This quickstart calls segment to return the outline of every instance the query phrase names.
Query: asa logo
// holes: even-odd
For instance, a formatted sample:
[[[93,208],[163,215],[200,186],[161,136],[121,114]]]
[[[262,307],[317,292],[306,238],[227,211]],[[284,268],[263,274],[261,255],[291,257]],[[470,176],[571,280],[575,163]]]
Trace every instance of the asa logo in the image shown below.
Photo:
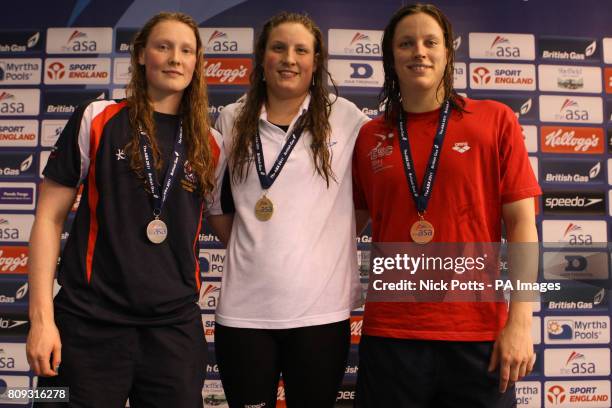
[[[521,56],[519,47],[515,47],[510,44],[510,40],[506,37],[498,35],[494,39],[491,44],[489,51],[490,55],[501,58],[518,58]]]
[[[539,95],[540,105],[540,120],[544,122],[563,122],[586,123],[602,123],[603,119],[603,110],[602,99],[599,97],[575,97],[544,95]]]
[[[544,246],[547,247],[553,246],[600,247],[606,246],[607,238],[606,221],[585,221],[542,220]]]
[[[21,343],[0,343],[0,371],[23,371],[21,372],[29,371],[29,367],[27,361],[25,349],[25,344]]]
[[[220,290],[220,284],[217,282],[209,282],[202,285],[200,292],[200,296],[199,303],[200,307],[204,310],[215,310],[217,306]]]
[[[328,30],[329,46],[329,52],[333,55],[358,56],[363,56],[370,57],[372,56],[381,57],[381,49],[382,31],[376,30],[365,30],[335,29]]]
[[[535,55],[534,36],[530,34],[491,33],[490,33],[469,33],[470,50],[469,52],[470,58],[476,59],[480,58],[485,59],[497,59],[510,60],[514,59],[531,60],[535,59]]]
[[[204,43],[204,52],[206,55],[211,54],[250,54],[253,50],[253,29],[248,27],[240,28],[226,28],[199,28],[201,37]]]
[[[206,44],[212,49],[208,52],[237,52],[238,48],[238,45],[236,41],[229,41],[227,33],[221,31],[215,30],[211,35]]]
[[[0,114],[25,114],[25,107],[24,103],[14,101],[16,100],[15,95],[5,91],[0,91]]]
[[[47,32],[47,53],[52,54],[93,54],[110,53],[112,49],[112,28],[85,28],[80,27],[76,28],[49,28]]]
[[[355,51],[355,54],[362,55],[380,55],[381,53],[380,44],[376,43],[373,43],[369,35],[360,32],[356,32],[350,42],[349,47],[354,47]]]
[[[610,350],[603,348],[584,348],[580,349],[546,349],[544,353],[545,365],[545,376],[608,376],[610,373]]]

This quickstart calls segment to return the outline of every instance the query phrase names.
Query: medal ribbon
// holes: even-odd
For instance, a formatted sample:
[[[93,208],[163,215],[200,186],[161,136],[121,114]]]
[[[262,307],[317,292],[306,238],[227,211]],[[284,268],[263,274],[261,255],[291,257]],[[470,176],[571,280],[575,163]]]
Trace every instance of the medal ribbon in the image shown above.
[[[425,212],[430,198],[444,140],[451,109],[449,101],[446,101],[441,109],[438,127],[433,144],[420,192],[418,190],[414,165],[410,150],[410,146],[403,111],[398,115],[399,141],[406,177],[418,212],[420,216]]]
[[[263,150],[259,129],[255,134],[253,146],[257,171],[262,189],[267,190],[270,188],[286,163],[293,149],[297,143],[304,129],[303,122],[305,117],[305,112],[298,119],[291,134],[285,143],[278,156],[270,172],[266,173]]]
[[[144,160],[144,168],[147,182],[153,197],[153,214],[157,220],[161,214],[162,209],[174,180],[177,167],[184,153],[183,137],[182,120],[179,124],[178,134],[176,138],[172,155],[172,162],[169,166],[166,172],[163,188],[161,192],[159,186],[158,188],[156,173],[153,169],[153,160],[150,151],[151,148],[148,136],[143,130],[138,130],[141,136],[142,148],[142,152]]]

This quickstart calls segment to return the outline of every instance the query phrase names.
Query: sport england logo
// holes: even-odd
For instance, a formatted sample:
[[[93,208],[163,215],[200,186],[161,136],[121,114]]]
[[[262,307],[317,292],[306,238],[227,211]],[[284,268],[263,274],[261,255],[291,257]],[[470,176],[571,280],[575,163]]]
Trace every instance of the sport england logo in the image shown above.
[[[49,85],[60,84],[110,84],[110,72],[111,66],[109,58],[68,58],[58,59],[48,58],[45,63],[46,67],[45,71],[46,73],[44,83]]]
[[[33,147],[37,146],[38,140],[38,120],[0,120],[0,147]]]
[[[216,54],[222,55],[241,54],[251,54],[253,51],[253,39],[254,33],[253,28],[248,27],[240,28],[224,28],[199,28],[201,38],[204,43],[204,51],[205,55]]]
[[[535,51],[534,36],[530,34],[491,33],[490,33],[469,33],[469,56],[473,59],[488,59],[511,60],[535,60]]]
[[[329,51],[330,55],[352,56],[381,57],[381,44],[383,31],[373,30],[358,30],[336,29],[331,29],[328,31],[329,45]]]
[[[547,381],[544,386],[546,390],[545,408],[568,408],[572,407],[589,408],[594,408],[609,407],[610,393],[610,381],[600,380],[591,380],[587,381]]]
[[[536,89],[535,74],[535,66],[530,64],[509,64],[477,63],[471,63],[470,65],[471,77],[470,88],[475,89],[519,90],[530,90],[532,91]]]

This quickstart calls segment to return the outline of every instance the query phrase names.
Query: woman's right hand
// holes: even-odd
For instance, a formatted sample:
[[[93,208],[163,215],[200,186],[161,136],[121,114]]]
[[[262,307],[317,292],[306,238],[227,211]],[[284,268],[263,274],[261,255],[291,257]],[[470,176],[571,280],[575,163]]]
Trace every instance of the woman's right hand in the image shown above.
[[[54,322],[42,323],[32,323],[27,339],[26,350],[27,359],[30,366],[36,375],[41,376],[49,377],[58,375],[58,371],[61,360],[61,341],[58,329]]]

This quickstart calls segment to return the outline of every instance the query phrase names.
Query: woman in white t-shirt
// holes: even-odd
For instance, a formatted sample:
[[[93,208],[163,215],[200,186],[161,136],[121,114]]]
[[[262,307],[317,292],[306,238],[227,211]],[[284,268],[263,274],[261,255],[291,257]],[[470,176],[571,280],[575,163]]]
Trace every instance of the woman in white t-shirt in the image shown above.
[[[349,312],[361,302],[356,252],[351,163],[353,148],[359,129],[368,119],[352,102],[328,93],[327,82],[330,77],[325,67],[327,56],[320,30],[310,18],[302,14],[282,13],[273,17],[265,24],[256,44],[255,65],[251,78],[251,87],[245,98],[224,108],[215,126],[223,135],[225,154],[228,158],[227,169],[220,177],[216,203],[209,211],[209,220],[221,239],[228,243],[221,293],[216,313],[216,352],[222,381],[230,406],[275,406],[279,376],[282,371],[288,407],[333,407],[344,372],[350,341]]]

